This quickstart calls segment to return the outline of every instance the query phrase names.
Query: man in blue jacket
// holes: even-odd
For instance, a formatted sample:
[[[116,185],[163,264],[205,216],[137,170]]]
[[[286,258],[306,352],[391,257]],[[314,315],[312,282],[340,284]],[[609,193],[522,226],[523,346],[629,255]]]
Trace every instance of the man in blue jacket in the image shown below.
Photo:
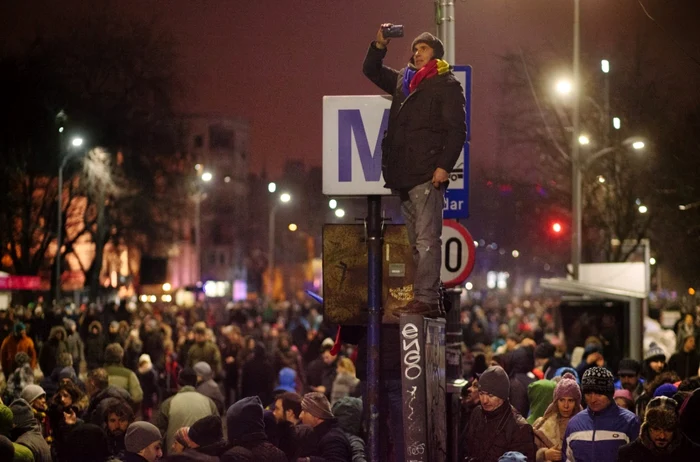
[[[616,462],[619,447],[634,441],[640,434],[640,422],[637,416],[631,412],[616,405],[613,399],[614,391],[614,378],[611,372],[604,368],[594,367],[586,371],[581,381],[581,387],[588,407],[570,420],[566,429],[562,450],[567,462]]]

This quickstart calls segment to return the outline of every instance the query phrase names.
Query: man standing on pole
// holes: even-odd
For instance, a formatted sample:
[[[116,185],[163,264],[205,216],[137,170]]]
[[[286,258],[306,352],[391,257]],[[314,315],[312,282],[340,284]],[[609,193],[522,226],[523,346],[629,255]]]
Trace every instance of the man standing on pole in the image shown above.
[[[382,90],[392,95],[388,126],[382,144],[382,170],[386,186],[400,195],[402,212],[406,225],[416,267],[413,290],[415,298],[404,307],[393,312],[398,316],[403,313],[435,317],[440,315],[440,289],[442,214],[449,175],[459,156],[466,140],[465,97],[461,85],[450,70],[450,65],[443,60],[444,46],[438,38],[427,32],[420,34],[411,45],[412,56],[407,66],[399,71],[383,65],[389,41],[384,32],[392,24],[383,24],[377,33],[376,40],[371,43],[363,65],[363,73]]]

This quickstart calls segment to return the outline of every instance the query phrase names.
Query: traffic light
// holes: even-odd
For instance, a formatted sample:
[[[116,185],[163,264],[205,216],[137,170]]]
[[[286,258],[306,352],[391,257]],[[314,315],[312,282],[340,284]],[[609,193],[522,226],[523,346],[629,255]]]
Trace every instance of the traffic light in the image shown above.
[[[563,227],[561,223],[557,221],[556,221],[552,223],[551,228],[552,233],[556,235],[560,235],[563,231]]]

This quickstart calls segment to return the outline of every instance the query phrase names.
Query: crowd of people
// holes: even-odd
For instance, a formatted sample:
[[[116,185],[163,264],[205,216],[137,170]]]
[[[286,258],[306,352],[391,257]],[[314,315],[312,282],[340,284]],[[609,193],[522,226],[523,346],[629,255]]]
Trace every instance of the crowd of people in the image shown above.
[[[0,310],[0,359],[4,380],[0,385],[0,460],[53,462],[74,461],[366,461],[363,397],[363,329],[325,326],[321,315],[313,305],[286,304],[273,309],[255,305],[199,305],[193,308],[128,303],[45,309],[39,304]],[[700,442],[700,387],[696,315],[687,315],[676,325],[677,349],[670,355],[656,343],[648,346],[643,361],[619,357],[619,347],[606,329],[591,332],[577,348],[567,349],[555,330],[553,300],[502,303],[485,299],[480,306],[463,306],[464,376],[469,381],[462,391],[460,460],[487,462],[503,460],[558,461],[636,461],[687,460]],[[397,325],[384,325],[382,343],[381,460],[405,461],[398,352],[399,338]]]

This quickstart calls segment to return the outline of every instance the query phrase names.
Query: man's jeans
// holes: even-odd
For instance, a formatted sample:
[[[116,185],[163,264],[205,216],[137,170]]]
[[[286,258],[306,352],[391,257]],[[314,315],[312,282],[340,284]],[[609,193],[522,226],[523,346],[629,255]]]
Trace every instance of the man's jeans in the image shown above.
[[[435,188],[430,181],[406,191],[400,191],[401,209],[406,225],[416,267],[414,282],[414,299],[423,302],[434,305],[439,303],[439,290],[442,255],[441,239],[443,215],[444,199],[446,184],[441,184],[440,188]]]

